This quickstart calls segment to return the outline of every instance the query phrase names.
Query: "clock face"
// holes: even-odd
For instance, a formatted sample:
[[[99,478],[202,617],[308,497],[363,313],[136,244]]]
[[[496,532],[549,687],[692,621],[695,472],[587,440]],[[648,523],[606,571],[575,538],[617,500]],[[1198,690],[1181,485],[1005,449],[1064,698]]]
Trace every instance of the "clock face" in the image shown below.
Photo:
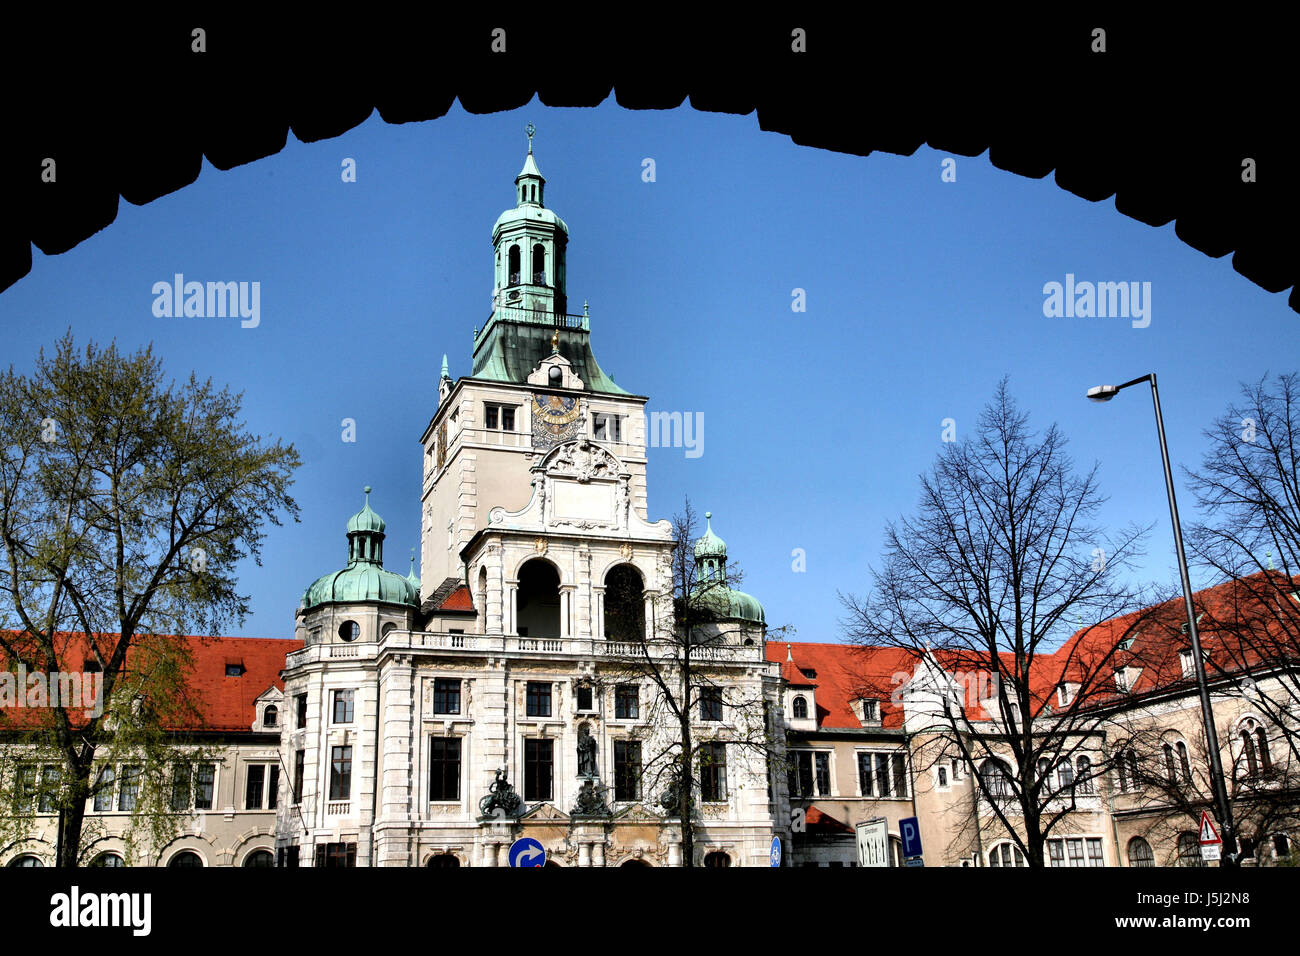
[[[575,437],[580,427],[581,405],[576,397],[541,394],[535,394],[532,399],[533,445],[539,448],[548,448]]]

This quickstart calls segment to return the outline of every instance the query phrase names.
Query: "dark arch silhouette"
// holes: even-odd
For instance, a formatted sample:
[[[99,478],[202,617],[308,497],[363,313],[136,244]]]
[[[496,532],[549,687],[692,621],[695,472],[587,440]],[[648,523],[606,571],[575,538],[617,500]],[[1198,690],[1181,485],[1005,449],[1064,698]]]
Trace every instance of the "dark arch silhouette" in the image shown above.
[[[30,98],[7,123],[8,144],[0,153],[0,291],[31,271],[33,245],[48,256],[63,253],[115,221],[121,200],[142,205],[196,181],[205,158],[220,171],[276,154],[292,135],[308,143],[340,136],[378,112],[386,123],[428,121],[445,115],[456,100],[471,114],[517,109],[537,96],[544,106],[593,107],[610,98],[628,109],[673,109],[688,101],[696,111],[755,113],[759,129],[789,136],[798,144],[867,156],[875,150],[912,156],[923,144],[955,157],[988,154],[993,166],[1034,179],[1053,174],[1057,185],[1094,203],[1114,196],[1117,211],[1152,226],[1170,223],[1182,241],[1214,258],[1233,253],[1232,268],[1268,292],[1292,289],[1288,304],[1300,312],[1300,243],[1293,228],[1298,196],[1288,146],[1296,109],[1287,31],[1262,16],[1216,19],[1211,37],[1199,19],[1107,15],[1106,52],[1092,50],[1098,17],[1089,12],[1036,13],[1027,23],[918,13],[908,22],[867,9],[797,17],[805,48],[796,53],[791,22],[761,18],[695,19],[687,30],[670,17],[630,31],[554,12],[543,18],[485,12],[446,22],[435,15],[270,22],[204,16],[206,51],[193,52],[193,18],[182,12],[76,31],[50,17],[46,31],[23,32],[2,51],[15,75],[70,78],[77,95],[52,82],[6,84]],[[56,159],[57,182],[42,182],[43,163]],[[1243,183],[1244,161],[1256,163],[1256,182]],[[505,50],[492,47],[501,29]]]

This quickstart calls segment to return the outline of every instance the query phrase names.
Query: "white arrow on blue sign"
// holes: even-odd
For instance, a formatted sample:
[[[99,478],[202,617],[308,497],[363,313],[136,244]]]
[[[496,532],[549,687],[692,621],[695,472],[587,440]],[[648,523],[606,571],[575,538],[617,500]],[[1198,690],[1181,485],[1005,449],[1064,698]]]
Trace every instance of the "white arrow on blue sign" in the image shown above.
[[[545,849],[540,842],[535,839],[526,837],[516,840],[510,847],[508,857],[510,867],[541,867],[545,865],[546,859]]]

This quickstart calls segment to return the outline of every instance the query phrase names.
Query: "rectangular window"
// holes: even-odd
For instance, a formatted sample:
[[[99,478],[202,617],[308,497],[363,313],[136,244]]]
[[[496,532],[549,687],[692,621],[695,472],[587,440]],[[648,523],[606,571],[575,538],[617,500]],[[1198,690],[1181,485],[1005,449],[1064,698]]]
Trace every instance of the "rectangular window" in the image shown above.
[[[353,722],[354,714],[354,689],[333,690],[333,723],[338,724],[348,724]]]
[[[726,773],[726,755],[725,744],[720,742],[712,742],[701,745],[700,752],[700,783],[702,800],[706,802],[721,802],[727,800]]]
[[[1066,840],[1066,844],[1069,862],[1068,865],[1072,867],[1082,867],[1084,859],[1083,839],[1071,837]]]
[[[526,739],[524,750],[525,761],[524,800],[552,800],[553,756],[553,740]]]
[[[196,768],[194,794],[194,809],[212,810],[214,793],[215,767],[214,763],[199,763]]]
[[[39,800],[39,813],[57,813],[57,800],[62,779],[62,767],[58,765],[45,765],[42,770],[42,785]]]
[[[905,754],[899,750],[885,753],[858,752],[859,784],[862,796],[905,798],[909,794]]]
[[[280,767],[278,763],[276,764],[268,765],[269,772],[268,777],[267,794],[266,809],[277,809],[278,805],[278,794]]]
[[[485,403],[485,414],[484,427],[489,430],[515,431],[515,408],[511,406]]]
[[[457,679],[435,678],[433,710],[435,714],[460,714],[460,704],[461,681]]]
[[[181,812],[189,810],[191,805],[191,791],[193,768],[187,763],[178,763],[173,767],[172,788],[170,806],[173,811]]]
[[[37,767],[33,765],[25,765],[18,768],[16,777],[17,787],[15,797],[18,811],[30,811],[35,808],[37,791]]]
[[[578,711],[589,711],[593,710],[593,692],[591,686],[583,685],[578,687],[576,691],[577,707]]]
[[[829,754],[824,752],[814,753],[817,791],[818,796],[830,796]]]
[[[1097,867],[1104,866],[1102,843],[1102,838],[1087,838],[1086,842],[1088,858],[1088,866]]]
[[[700,690],[700,719],[704,721],[723,721],[723,705],[721,688],[713,687],[705,687]]]
[[[594,439],[612,442],[621,442],[621,417],[613,414],[601,412],[595,412],[592,416],[592,435]]]
[[[307,722],[307,694],[303,693],[295,695],[296,713],[296,728],[301,729],[305,727]]]
[[[293,805],[300,805],[303,791],[305,754],[304,749],[295,751],[294,767],[293,790]]]
[[[352,746],[335,746],[331,748],[330,791],[329,800],[334,801],[350,800],[351,781]]]
[[[315,863],[316,867],[356,867],[356,843],[331,843],[327,844],[317,845]]]
[[[1063,844],[1060,840],[1049,840],[1048,843],[1050,866],[1055,867],[1060,867],[1065,866],[1065,860]]]
[[[134,811],[136,807],[139,793],[141,770],[140,766],[127,766],[123,768],[119,792],[118,811]]]
[[[639,799],[639,782],[641,770],[641,742],[630,740],[615,740],[614,745],[615,801],[633,801]]]
[[[552,715],[551,704],[552,687],[550,683],[542,682],[528,682],[526,689],[526,715],[530,717],[548,717]]]
[[[263,794],[265,783],[265,766],[260,764],[250,764],[247,769],[245,810],[260,810],[263,805]]]
[[[813,795],[813,779],[812,756],[810,752],[803,751],[794,753],[795,760],[794,771],[791,786],[791,795],[802,797]]]
[[[461,759],[461,739],[457,737],[432,737],[431,742],[430,767],[430,801],[457,801],[461,798],[459,790]]]
[[[114,797],[115,773],[113,767],[109,766],[101,769],[97,780],[94,801],[94,811],[99,812],[104,812],[112,809]]]
[[[637,719],[639,715],[639,687],[635,684],[618,684],[615,690],[615,719]]]

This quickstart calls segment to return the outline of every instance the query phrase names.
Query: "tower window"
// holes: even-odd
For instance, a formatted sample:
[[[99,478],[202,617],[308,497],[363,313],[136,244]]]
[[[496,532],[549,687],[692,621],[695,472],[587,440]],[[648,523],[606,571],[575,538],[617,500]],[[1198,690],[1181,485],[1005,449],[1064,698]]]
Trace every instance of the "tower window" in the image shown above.
[[[487,430],[515,431],[515,407],[506,405],[485,403],[484,425]]]
[[[594,439],[615,442],[621,442],[621,417],[603,412],[597,412],[592,414],[592,435]]]
[[[545,260],[545,250],[543,245],[539,243],[532,246],[532,283],[539,285],[546,285]]]
[[[520,250],[518,245],[512,245],[509,250],[508,255],[508,282],[510,286],[518,285],[520,280]]]

